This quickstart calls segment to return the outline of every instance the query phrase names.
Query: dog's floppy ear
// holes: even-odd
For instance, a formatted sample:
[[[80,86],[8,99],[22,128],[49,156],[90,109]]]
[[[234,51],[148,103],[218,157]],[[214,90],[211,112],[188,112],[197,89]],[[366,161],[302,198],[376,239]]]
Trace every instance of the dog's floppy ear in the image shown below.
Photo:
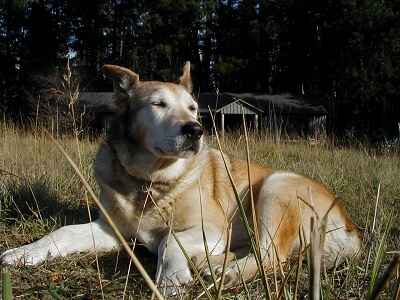
[[[132,71],[126,68],[120,66],[107,64],[103,66],[103,70],[106,75],[111,77],[115,80],[117,84],[117,88],[120,88],[130,96],[130,93],[134,87],[138,84],[139,80],[139,75]]]
[[[183,69],[181,77],[179,79],[179,84],[185,87],[186,90],[190,93],[192,93],[193,86],[192,84],[191,73],[190,69],[191,69],[190,61],[187,61],[184,66]]]

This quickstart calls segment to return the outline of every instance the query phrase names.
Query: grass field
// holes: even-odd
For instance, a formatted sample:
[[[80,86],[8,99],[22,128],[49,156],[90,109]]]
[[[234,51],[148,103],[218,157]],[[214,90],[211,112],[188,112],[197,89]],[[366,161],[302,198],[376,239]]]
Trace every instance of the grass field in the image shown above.
[[[249,140],[251,161],[277,169],[294,171],[311,177],[324,183],[344,200],[345,204],[354,220],[364,231],[365,239],[361,256],[357,259],[335,269],[322,271],[322,299],[365,299],[371,286],[371,277],[382,276],[389,263],[400,250],[400,158],[398,153],[373,150],[361,145],[350,147],[336,147],[326,141],[319,141],[280,139],[279,142],[270,137],[257,137],[253,135]],[[0,126],[0,251],[28,243],[63,225],[89,221],[86,204],[86,192],[78,177],[44,131],[24,132],[2,122]],[[152,297],[149,289],[137,271],[133,269],[126,280],[129,258],[124,252],[103,254],[99,259],[99,272],[96,266],[96,260],[93,255],[79,254],[45,263],[37,267],[9,268],[14,297],[26,299],[59,299],[63,298],[80,299],[120,299],[125,295],[126,299],[146,299]],[[271,298],[293,299],[295,284],[299,283],[299,299],[307,299],[309,277],[306,260],[302,266],[298,281],[289,262],[283,269],[284,276],[271,274],[268,278],[271,286]],[[73,136],[58,139],[75,161],[81,161],[82,171],[93,187],[97,189],[90,170],[99,141],[81,139],[78,144]],[[256,279],[246,287],[224,292],[222,297],[226,299],[261,299],[266,297],[262,284]],[[244,137],[238,135],[224,137],[223,150],[239,158],[246,158]],[[398,265],[380,293],[380,299],[395,299],[400,282],[400,271]],[[156,258],[139,245],[135,251],[149,273],[154,278]],[[193,300],[201,291],[201,287],[196,285],[181,298]],[[93,203],[91,208],[92,216],[97,215]],[[209,137],[209,143],[214,144],[213,139]]]

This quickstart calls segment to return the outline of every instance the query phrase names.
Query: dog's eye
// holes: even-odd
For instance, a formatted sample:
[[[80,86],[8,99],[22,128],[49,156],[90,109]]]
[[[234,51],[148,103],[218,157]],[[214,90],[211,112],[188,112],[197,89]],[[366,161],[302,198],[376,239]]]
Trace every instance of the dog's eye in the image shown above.
[[[193,112],[196,111],[196,107],[194,105],[190,105],[192,106],[189,106],[189,110]]]
[[[164,108],[167,106],[166,102],[162,101],[155,101],[151,103],[153,106],[156,106]]]

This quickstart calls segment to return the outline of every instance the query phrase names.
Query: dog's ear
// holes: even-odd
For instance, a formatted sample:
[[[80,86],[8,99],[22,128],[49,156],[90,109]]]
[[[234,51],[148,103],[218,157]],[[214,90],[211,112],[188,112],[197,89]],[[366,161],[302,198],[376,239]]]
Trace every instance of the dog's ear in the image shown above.
[[[127,109],[129,101],[128,100],[132,95],[135,88],[139,82],[139,75],[132,71],[126,68],[120,66],[114,65],[109,65],[107,64],[103,66],[103,72],[114,80],[114,94],[111,102],[107,104],[105,109],[112,113],[123,113]]]
[[[126,93],[130,96],[130,94],[132,90],[139,82],[139,75],[132,71],[126,68],[120,66],[107,64],[103,66],[103,70],[106,75],[111,77],[115,80],[117,84],[116,89],[120,89]]]
[[[190,93],[192,93],[193,88],[190,69],[191,69],[190,61],[187,61],[184,66],[183,69],[181,77],[179,79],[179,84],[185,87],[186,90]]]

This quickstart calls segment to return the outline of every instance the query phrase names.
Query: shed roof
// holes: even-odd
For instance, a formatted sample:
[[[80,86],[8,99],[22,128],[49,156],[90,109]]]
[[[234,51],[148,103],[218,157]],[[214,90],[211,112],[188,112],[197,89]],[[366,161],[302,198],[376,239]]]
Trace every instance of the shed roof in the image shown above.
[[[263,108],[264,111],[275,109],[281,112],[281,113],[296,114],[323,115],[327,114],[326,108],[318,101],[307,98],[300,96],[295,96],[291,94],[287,93],[281,94],[268,94],[246,93],[227,93],[228,94],[240,98],[244,99],[248,102],[258,107]]]
[[[199,112],[203,112],[207,113],[210,109],[215,112],[220,112],[236,114],[235,113],[241,114],[243,109],[244,114],[259,113],[263,113],[263,110],[249,103],[242,99],[226,93],[222,93],[218,95],[211,93],[201,93],[198,100],[199,106]]]
[[[272,109],[287,114],[298,114],[319,115],[323,115],[327,114],[327,111],[323,105],[302,97],[296,97],[290,94],[269,94],[247,93],[232,93],[226,92],[218,95],[211,93],[203,93],[199,95],[199,103],[200,111],[208,111],[208,106],[215,111],[219,111],[223,107],[238,100],[246,106],[255,110],[263,112],[266,112]]]
[[[86,105],[95,107],[96,106],[110,105],[114,92],[81,92],[78,99],[81,103]]]

